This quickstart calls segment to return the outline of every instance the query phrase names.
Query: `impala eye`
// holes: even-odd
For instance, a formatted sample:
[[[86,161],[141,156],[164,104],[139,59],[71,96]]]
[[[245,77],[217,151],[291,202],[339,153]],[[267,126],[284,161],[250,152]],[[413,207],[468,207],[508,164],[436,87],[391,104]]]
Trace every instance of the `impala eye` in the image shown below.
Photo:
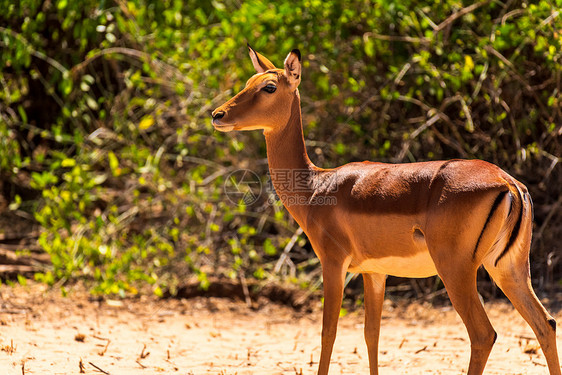
[[[272,93],[276,91],[276,86],[273,84],[269,84],[262,88],[264,89],[261,90],[268,92],[268,93]]]

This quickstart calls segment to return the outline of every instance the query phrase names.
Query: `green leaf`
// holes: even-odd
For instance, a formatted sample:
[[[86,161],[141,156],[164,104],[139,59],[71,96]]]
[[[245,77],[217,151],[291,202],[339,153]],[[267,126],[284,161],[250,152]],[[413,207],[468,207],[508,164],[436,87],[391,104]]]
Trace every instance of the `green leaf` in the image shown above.
[[[277,250],[275,246],[273,245],[271,240],[270,239],[266,239],[264,242],[263,246],[265,254],[269,256],[272,256],[277,254]]]
[[[150,115],[148,115],[143,117],[139,124],[139,129],[141,130],[145,130],[151,127],[154,123],[154,118]]]
[[[88,107],[89,107],[93,110],[97,110],[99,107],[96,101],[90,96],[86,96],[86,100]]]
[[[367,56],[372,57],[375,55],[375,46],[372,40],[370,38],[365,40],[364,50]]]
[[[163,293],[162,289],[158,286],[154,289],[154,294],[159,297],[163,297]]]
[[[27,124],[28,122],[28,120],[27,115],[25,111],[21,105],[18,105],[17,109],[21,119],[24,124]]]
[[[23,276],[19,274],[17,276],[18,283],[23,286],[26,286],[27,282],[27,279]]]
[[[108,154],[108,159],[110,168],[114,176],[117,176],[119,173],[119,162],[114,152],[110,151]]]
[[[62,10],[66,8],[68,4],[68,0],[59,0],[57,4],[57,8],[60,10]]]
[[[73,84],[72,80],[70,79],[63,79],[60,84],[60,88],[62,92],[63,96],[67,96],[72,92]]]
[[[76,160],[71,158],[66,158],[61,162],[61,166],[64,167],[72,167],[76,165]]]

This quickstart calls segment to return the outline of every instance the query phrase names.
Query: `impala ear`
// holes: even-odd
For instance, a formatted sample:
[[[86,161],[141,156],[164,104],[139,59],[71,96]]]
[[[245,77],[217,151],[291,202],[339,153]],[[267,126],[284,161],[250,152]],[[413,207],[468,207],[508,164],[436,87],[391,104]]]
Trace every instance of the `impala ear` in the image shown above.
[[[286,58],[284,63],[285,73],[286,76],[292,89],[296,89],[300,83],[301,79],[301,52],[297,49],[293,49]]]
[[[249,54],[252,61],[254,67],[257,72],[258,73],[262,73],[268,70],[272,69],[276,69],[274,65],[267,58],[262,55],[258,53],[248,44],[247,45],[247,46],[249,50]]]

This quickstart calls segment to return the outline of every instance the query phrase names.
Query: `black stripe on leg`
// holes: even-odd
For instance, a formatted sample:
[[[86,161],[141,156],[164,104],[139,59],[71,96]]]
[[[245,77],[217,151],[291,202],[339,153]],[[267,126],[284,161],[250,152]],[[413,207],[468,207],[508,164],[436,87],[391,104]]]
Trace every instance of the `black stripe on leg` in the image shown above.
[[[506,195],[508,191],[502,191],[504,192],[500,192],[493,203],[487,218],[485,222],[481,232],[476,243],[476,245],[473,254],[473,259],[475,258],[480,242],[488,224],[499,205],[502,201]]]
[[[548,322],[552,328],[555,333],[556,331],[556,323],[555,319],[551,318],[552,319],[548,319]]]
[[[494,266],[496,266],[501,258],[506,255],[508,251],[511,247],[515,241],[518,235],[520,230],[521,224],[523,218],[524,202],[519,189],[517,189],[519,197],[518,198],[520,202],[520,208],[517,221],[511,233],[510,237],[506,246],[502,252],[494,262]],[[514,204],[514,201],[511,202]]]

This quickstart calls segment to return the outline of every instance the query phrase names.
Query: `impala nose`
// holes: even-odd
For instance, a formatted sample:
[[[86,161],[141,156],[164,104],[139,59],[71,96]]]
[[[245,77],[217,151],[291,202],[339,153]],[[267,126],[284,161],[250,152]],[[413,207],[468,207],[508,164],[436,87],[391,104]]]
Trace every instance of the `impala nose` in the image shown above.
[[[213,120],[217,120],[223,118],[225,116],[225,112],[223,111],[216,111],[212,113],[212,116]]]

